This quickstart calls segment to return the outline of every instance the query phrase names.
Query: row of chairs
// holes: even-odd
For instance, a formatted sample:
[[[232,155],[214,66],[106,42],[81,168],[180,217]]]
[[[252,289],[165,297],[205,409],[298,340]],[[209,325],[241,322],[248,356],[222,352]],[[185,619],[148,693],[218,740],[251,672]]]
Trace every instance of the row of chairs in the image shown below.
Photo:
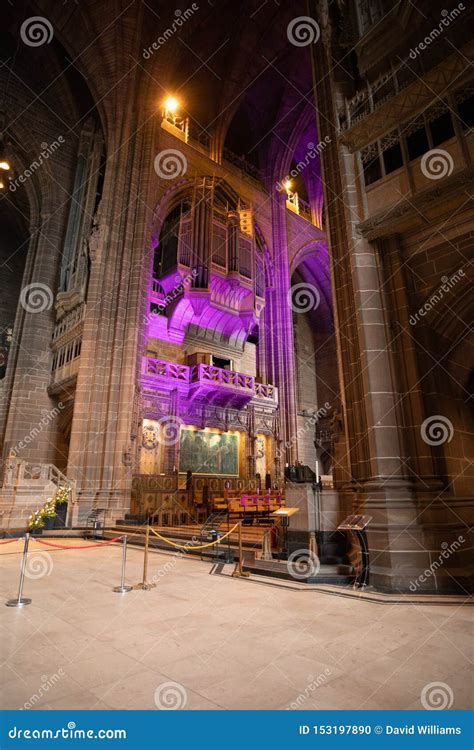
[[[213,506],[215,510],[224,510],[234,514],[235,513],[243,514],[250,513],[263,513],[266,515],[285,506],[285,499],[281,493],[272,492],[267,494],[244,494],[232,497],[216,498],[213,502]]]

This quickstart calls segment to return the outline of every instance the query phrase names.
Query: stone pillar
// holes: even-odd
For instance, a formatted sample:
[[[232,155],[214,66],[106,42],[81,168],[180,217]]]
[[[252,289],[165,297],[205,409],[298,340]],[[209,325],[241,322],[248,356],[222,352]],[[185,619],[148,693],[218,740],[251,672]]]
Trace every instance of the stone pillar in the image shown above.
[[[52,213],[43,212],[30,229],[31,237],[26,265],[14,328],[14,338],[10,352],[7,373],[2,391],[2,402],[0,412],[0,439],[3,443],[3,459],[13,450],[18,457],[38,463],[55,463],[56,458],[58,423],[57,415],[61,410],[58,400],[48,394],[51,371],[51,358],[50,345],[54,328],[54,304],[60,255],[57,250],[62,244],[67,208],[66,204],[62,210],[56,210]],[[51,192],[49,203],[55,201]]]
[[[273,258],[274,262],[274,292],[270,298],[271,315],[269,316],[272,322],[270,333],[274,383],[278,386],[279,402],[279,414],[281,423],[282,457],[283,463],[295,464],[298,458],[297,447],[296,384],[295,354],[291,300],[290,293],[291,287],[290,266],[286,220],[285,196],[278,192],[272,199]]]
[[[338,142],[337,102],[344,92],[339,81],[330,24],[327,14],[318,12],[325,4],[310,2],[310,9],[321,25],[321,39],[312,48],[316,109],[319,137],[330,142],[321,154],[331,265],[343,413],[343,425],[347,446],[344,463],[338,475],[337,490],[352,494],[352,508],[373,517],[368,530],[373,585],[386,590],[407,590],[411,582],[430,562],[430,554],[425,545],[408,468],[403,459],[404,451],[398,400],[399,385],[392,355],[392,335],[387,323],[387,308],[379,248],[358,234],[358,225],[364,216],[362,200],[363,190],[357,158]]]
[[[68,475],[78,483],[78,500],[75,521],[82,520],[93,505],[109,508],[108,523],[129,509],[133,466],[125,457],[132,453],[128,448],[135,432],[133,410],[139,373],[143,319],[143,302],[149,265],[147,257],[147,212],[146,199],[138,199],[140,194],[148,195],[150,172],[150,155],[153,151],[153,125],[137,127],[136,111],[132,107],[121,123],[122,132],[116,133],[120,148],[112,141],[107,145],[116,155],[107,165],[102,202],[96,228],[89,243],[91,271],[79,370],[78,374],[68,467]]]

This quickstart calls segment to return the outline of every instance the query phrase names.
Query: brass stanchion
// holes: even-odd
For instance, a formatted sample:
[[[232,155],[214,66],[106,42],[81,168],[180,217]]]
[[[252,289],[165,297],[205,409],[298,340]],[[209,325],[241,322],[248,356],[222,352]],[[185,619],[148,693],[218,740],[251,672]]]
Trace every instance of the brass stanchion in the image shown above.
[[[270,529],[266,531],[265,530],[262,542],[262,554],[261,559],[265,561],[271,561],[273,558],[271,550],[271,546],[270,537],[271,532]]]
[[[136,589],[145,590],[149,590],[154,587],[156,587],[156,583],[151,583],[147,581],[148,563],[149,542],[150,532],[150,528],[147,524],[145,535],[145,542],[144,557],[142,582],[133,587]]]
[[[30,534],[27,532],[25,535],[25,540],[22,560],[21,567],[20,580],[19,584],[18,595],[16,599],[11,599],[6,602],[6,606],[11,607],[22,607],[31,604],[32,600],[30,598],[26,598],[22,597],[24,581],[27,559],[29,542]]]
[[[232,574],[233,577],[250,577],[250,572],[243,572],[243,557],[242,534],[242,520],[239,525],[239,558],[235,568]]]
[[[132,586],[125,585],[125,569],[126,565],[127,543],[127,535],[122,536],[123,544],[122,560],[121,573],[121,582],[119,586],[113,588],[113,591],[119,593],[126,593],[132,591]]]

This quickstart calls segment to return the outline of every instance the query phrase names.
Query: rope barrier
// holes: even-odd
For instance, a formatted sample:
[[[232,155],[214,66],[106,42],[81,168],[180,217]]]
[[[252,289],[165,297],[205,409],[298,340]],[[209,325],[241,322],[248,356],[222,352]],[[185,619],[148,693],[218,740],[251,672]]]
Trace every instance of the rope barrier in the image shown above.
[[[2,541],[1,540],[0,545],[8,544],[14,542],[19,541],[19,538],[15,538],[17,539],[11,539],[7,541]]]
[[[138,527],[138,529],[140,530],[133,533],[131,533],[131,529],[136,529],[137,527],[121,526],[117,526],[117,525],[113,527],[113,530],[126,531],[128,537],[137,536],[143,536],[146,532],[146,525],[142,527]]]
[[[123,537],[117,537],[110,540],[96,544],[88,545],[70,545],[66,546],[49,543],[43,540],[38,539],[34,540],[43,545],[59,549],[67,549],[65,550],[74,549],[84,549],[96,547],[100,547],[107,546],[121,539]]]
[[[188,544],[178,544],[164,537],[157,532],[151,527],[150,528],[153,534],[172,546],[178,548],[190,550],[194,550],[203,549],[208,547],[213,546],[219,543],[233,532],[238,527],[240,522],[238,522],[233,528],[229,530],[226,534],[211,542],[203,545],[199,545],[191,546]]]

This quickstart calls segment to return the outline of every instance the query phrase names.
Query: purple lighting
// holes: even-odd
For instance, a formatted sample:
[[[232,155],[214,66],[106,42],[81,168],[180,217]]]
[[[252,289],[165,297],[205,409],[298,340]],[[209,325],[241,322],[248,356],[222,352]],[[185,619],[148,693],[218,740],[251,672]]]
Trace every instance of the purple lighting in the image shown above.
[[[271,385],[256,383],[252,376],[242,373],[204,364],[188,366],[146,357],[142,361],[142,381],[145,388],[152,389],[162,388],[169,390],[177,390],[182,398],[189,404],[196,402],[203,402],[220,406],[230,406],[236,408],[241,408],[253,400],[265,402],[269,405],[277,405],[277,389]]]
[[[160,340],[182,344],[188,328],[200,329],[216,341],[223,342],[242,349],[251,330],[257,322],[262,305],[255,306],[255,298],[251,282],[246,283],[242,278],[224,277],[216,273],[211,273],[209,289],[192,289],[186,281],[190,274],[189,269],[180,267],[180,274],[173,273],[155,283],[149,301],[158,305],[162,310],[166,309],[166,314],[153,314],[149,316],[148,335]]]

